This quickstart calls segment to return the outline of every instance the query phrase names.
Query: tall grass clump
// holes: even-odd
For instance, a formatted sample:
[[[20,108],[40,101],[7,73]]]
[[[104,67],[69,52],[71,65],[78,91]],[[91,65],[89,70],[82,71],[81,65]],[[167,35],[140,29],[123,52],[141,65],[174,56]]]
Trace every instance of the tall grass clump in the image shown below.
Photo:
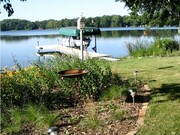
[[[130,56],[138,57],[142,57],[150,55],[148,54],[149,44],[148,42],[137,41],[134,43],[129,43],[127,44],[127,48],[129,52]]]
[[[98,113],[96,104],[94,103],[92,99],[87,99],[87,100],[84,105],[85,107],[85,111],[87,112],[86,117],[87,118],[85,118],[81,121],[80,125],[83,125],[81,126],[85,128],[89,128],[93,129],[97,128],[102,125],[102,121],[100,121],[100,119],[98,117]]]
[[[152,43],[140,42],[138,41],[132,44],[130,42],[127,46],[130,56],[136,57],[153,56],[168,56],[179,55],[180,53],[179,54],[180,43],[179,43],[173,39],[169,38],[164,38],[156,37]]]
[[[120,97],[125,96],[127,91],[126,87],[123,86],[113,85],[111,86],[105,91],[101,93],[100,100],[115,100],[119,98]]]
[[[46,133],[47,128],[54,125],[61,117],[62,116],[58,113],[52,113],[47,110],[44,106],[39,106],[30,104],[23,108],[15,107],[8,110],[7,109],[5,114],[3,111],[1,118],[1,129],[2,134],[25,134],[33,132],[39,134]],[[27,126],[27,130],[26,128]]]

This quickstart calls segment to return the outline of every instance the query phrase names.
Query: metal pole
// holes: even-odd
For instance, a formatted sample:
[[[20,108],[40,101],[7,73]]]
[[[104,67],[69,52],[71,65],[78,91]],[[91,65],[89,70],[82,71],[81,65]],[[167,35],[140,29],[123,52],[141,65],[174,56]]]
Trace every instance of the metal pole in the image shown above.
[[[96,41],[96,36],[94,36],[95,38],[95,52],[97,52],[97,48]]]
[[[84,59],[83,50],[84,50],[83,45],[83,31],[84,30],[80,29],[80,35],[81,47],[81,61],[85,60]]]

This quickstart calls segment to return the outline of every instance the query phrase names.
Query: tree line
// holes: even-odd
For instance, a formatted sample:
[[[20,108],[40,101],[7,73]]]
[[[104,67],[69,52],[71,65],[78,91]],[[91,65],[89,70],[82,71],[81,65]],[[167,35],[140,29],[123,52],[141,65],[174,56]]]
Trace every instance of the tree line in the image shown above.
[[[178,26],[179,23],[178,20],[172,19],[170,18],[165,21],[162,21],[158,19],[154,19],[154,21],[149,21],[149,20],[146,15],[138,15],[134,12],[131,12],[129,16],[112,15],[110,16],[106,15],[99,17],[94,17],[84,18],[85,24],[86,26],[95,27],[121,27],[140,26],[156,26],[160,27],[165,25],[168,26]],[[38,21],[32,22],[27,20],[13,19],[7,19],[0,21],[1,25],[1,31],[16,30],[26,30],[45,29],[57,29],[61,27],[74,26],[78,25],[77,24],[77,18],[71,19],[70,19],[64,18],[66,19],[58,20],[50,20]]]

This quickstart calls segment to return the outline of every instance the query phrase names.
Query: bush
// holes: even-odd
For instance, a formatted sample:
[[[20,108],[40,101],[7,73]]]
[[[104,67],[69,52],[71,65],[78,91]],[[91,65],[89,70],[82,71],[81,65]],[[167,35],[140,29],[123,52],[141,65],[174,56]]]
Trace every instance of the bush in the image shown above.
[[[80,88],[78,92],[79,99],[85,99],[88,95],[98,99],[98,95],[104,90],[111,84],[111,77],[112,75],[110,67],[104,60],[100,60],[88,59],[82,62],[77,58],[69,56],[57,56],[56,58],[47,60],[40,62],[36,62],[32,64],[34,65],[23,69],[15,67],[8,71],[7,68],[4,68],[4,72],[1,76],[1,93],[2,97],[1,98],[2,106],[4,107],[23,106],[29,103],[39,104],[39,103],[47,105],[53,103],[50,101],[53,97],[52,90],[57,90],[61,95],[65,95],[69,98],[73,98],[75,90],[76,92],[75,83],[78,81],[80,84]],[[66,78],[62,81],[61,78],[58,74],[58,71],[67,70],[69,69],[88,69],[89,73],[81,79],[75,78]]]
[[[19,69],[18,71],[17,67],[13,68],[10,69],[12,70],[6,70],[8,69],[4,68],[4,72],[5,73],[1,74],[1,98],[2,106],[4,107],[23,106],[28,103],[34,102],[32,103],[36,104],[40,103],[43,99],[43,94],[50,91],[52,89],[54,81],[55,81],[53,78],[51,79],[49,74],[48,73],[41,70],[36,66],[30,66],[28,67],[23,69]]]
[[[76,82],[79,82],[80,84],[79,94],[79,98],[83,100],[88,96],[93,96],[94,98],[98,98],[99,93],[108,87],[111,83],[111,79],[112,75],[110,67],[107,61],[103,60],[95,59],[87,59],[82,62],[79,58],[70,56],[56,56],[56,58],[54,59],[49,60],[45,62],[37,64],[40,69],[45,70],[52,71],[57,77],[56,79],[59,90],[60,91],[67,94],[67,95],[72,96],[76,90],[75,85]],[[77,78],[64,78],[63,81],[58,73],[60,71],[66,70],[70,70],[71,69],[86,69],[90,72],[81,79]]]
[[[155,42],[151,45],[150,49],[154,55],[158,55],[163,56],[167,55],[168,53],[172,53],[174,51],[178,51],[179,49],[179,45],[177,41],[167,38],[162,39],[156,38]]]

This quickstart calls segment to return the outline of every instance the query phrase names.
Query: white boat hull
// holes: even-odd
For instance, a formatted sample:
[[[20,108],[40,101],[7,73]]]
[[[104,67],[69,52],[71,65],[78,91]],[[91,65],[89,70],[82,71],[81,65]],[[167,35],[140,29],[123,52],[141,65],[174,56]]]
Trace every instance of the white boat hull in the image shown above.
[[[62,40],[62,44],[63,46],[67,46],[75,48],[80,48],[81,46],[81,40],[77,37],[78,38],[74,38],[70,37],[71,38],[63,38]],[[84,40],[83,38],[83,44],[85,50],[90,44],[91,40],[90,38],[89,38],[85,38]]]

